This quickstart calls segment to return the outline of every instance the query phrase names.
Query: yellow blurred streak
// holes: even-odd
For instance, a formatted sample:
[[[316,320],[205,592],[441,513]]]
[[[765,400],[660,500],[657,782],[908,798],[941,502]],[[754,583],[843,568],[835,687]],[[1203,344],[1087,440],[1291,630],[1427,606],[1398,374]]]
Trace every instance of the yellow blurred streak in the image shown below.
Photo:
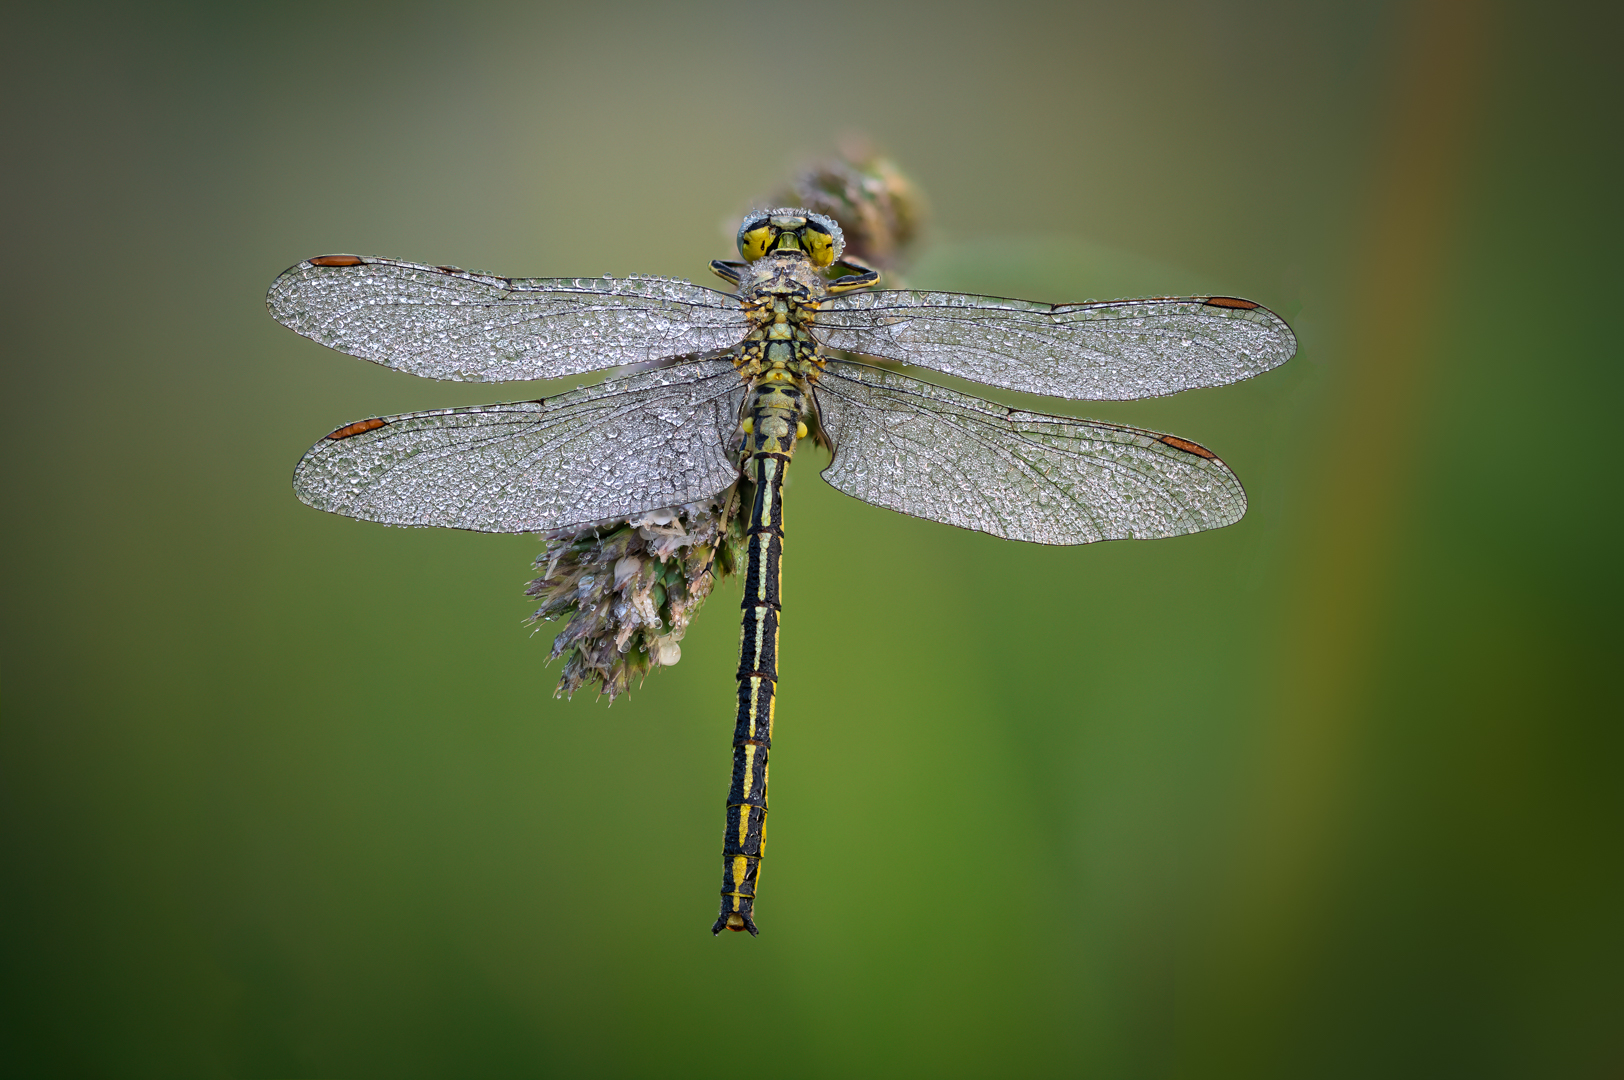
[[[1216,950],[1208,973],[1221,982],[1183,1053],[1206,1072],[1218,1063],[1267,1071],[1270,1063],[1229,1057],[1270,1053],[1297,988],[1309,977],[1319,919],[1330,915],[1326,891],[1359,727],[1370,705],[1361,695],[1380,650],[1379,633],[1408,496],[1410,464],[1425,417],[1435,365],[1437,301],[1457,223],[1456,200],[1467,172],[1493,35],[1493,10],[1467,0],[1433,0],[1405,11],[1395,29],[1396,57],[1389,114],[1379,134],[1359,252],[1340,308],[1344,326],[1332,418],[1316,448],[1318,504],[1295,541],[1299,555],[1280,620],[1282,639],[1268,670],[1280,675],[1263,696],[1268,710],[1257,791],[1244,816],[1228,894],[1216,915]]]

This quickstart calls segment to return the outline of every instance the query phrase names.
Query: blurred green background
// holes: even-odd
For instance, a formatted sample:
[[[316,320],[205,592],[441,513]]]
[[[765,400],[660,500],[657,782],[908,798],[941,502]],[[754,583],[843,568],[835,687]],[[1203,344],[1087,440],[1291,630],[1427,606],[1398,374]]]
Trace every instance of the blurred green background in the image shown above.
[[[4,41],[5,595],[0,680],[7,1076],[484,1077],[577,1076],[1611,1077],[1624,1074],[1618,599],[1619,17],[1596,6],[1417,4],[842,4],[12,6]],[[936,224],[911,283],[1056,300],[1211,289],[1263,301],[1293,322],[1303,347],[1286,368],[1239,386],[1073,411],[1173,432],[1215,448],[1248,484],[1252,511],[1233,529],[1175,540],[1055,550],[1009,543],[868,508],[826,488],[813,455],[792,471],[772,829],[757,938],[711,935],[732,714],[737,584],[702,613],[675,667],[615,704],[553,700],[545,641],[522,628],[532,538],[389,529],[316,514],[293,499],[288,475],[303,449],[333,426],[372,414],[533,396],[552,387],[431,384],[327,351],[273,324],[261,300],[274,275],[303,257],[346,250],[523,275],[667,274],[703,280],[739,210],[852,130],[871,135],[930,193]]]

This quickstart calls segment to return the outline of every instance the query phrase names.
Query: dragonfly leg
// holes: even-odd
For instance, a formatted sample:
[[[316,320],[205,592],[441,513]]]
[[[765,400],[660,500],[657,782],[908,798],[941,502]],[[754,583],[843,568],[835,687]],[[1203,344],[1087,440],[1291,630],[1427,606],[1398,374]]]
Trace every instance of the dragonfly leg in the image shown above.
[[[740,284],[743,272],[748,268],[748,264],[734,261],[720,260],[712,260],[710,264],[712,271],[729,283],[736,286]]]
[[[827,286],[827,292],[833,295],[873,286],[879,281],[880,271],[854,258],[847,256],[833,263],[828,269],[830,280]]]

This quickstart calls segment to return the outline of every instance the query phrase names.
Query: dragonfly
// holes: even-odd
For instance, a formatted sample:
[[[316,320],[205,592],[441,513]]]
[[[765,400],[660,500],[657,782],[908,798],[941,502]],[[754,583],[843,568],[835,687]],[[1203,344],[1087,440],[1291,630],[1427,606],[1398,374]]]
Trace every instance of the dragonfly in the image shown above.
[[[726,802],[720,911],[711,931],[758,931],[754,916],[765,838],[768,766],[777,693],[785,471],[803,442],[820,443],[832,456],[821,476],[836,489],[878,507],[1011,540],[1053,545],[1170,537],[1230,526],[1248,506],[1240,480],[1210,449],[1176,435],[1005,406],[903,373],[917,368],[1003,390],[1070,400],[1132,400],[1233,383],[1279,367],[1296,353],[1296,337],[1282,319],[1258,303],[1230,296],[1169,297],[1051,305],[982,295],[880,288],[880,272],[847,254],[838,221],[803,208],[752,211],[737,230],[738,259],[710,262],[726,291],[665,277],[511,278],[376,257],[331,254],[298,263],[275,279],[266,301],[273,317],[299,334],[344,353],[428,379],[481,382],[550,380],[610,370],[606,380],[549,398],[365,418],[330,431],[299,460],[292,483],[299,499],[320,510],[377,523],[552,536],[546,582],[563,580],[558,561],[585,551],[560,603],[600,631],[607,664],[628,653],[654,665],[676,661],[673,636],[647,636],[688,616],[730,560],[744,575],[731,781]],[[630,650],[630,625],[647,631]]]

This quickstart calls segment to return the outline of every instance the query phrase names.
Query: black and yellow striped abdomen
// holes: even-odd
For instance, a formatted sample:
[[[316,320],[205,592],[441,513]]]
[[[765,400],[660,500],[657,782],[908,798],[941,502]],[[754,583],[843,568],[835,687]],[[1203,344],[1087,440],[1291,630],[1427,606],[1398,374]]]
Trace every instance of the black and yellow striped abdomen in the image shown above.
[[[738,701],[733,746],[732,777],[728,796],[723,851],[722,907],[712,933],[726,929],[757,931],[753,919],[753,906],[764,848],[768,768],[776,690],[782,545],[781,504],[783,473],[789,455],[759,452],[748,460],[755,484],[750,516],[738,679]]]

